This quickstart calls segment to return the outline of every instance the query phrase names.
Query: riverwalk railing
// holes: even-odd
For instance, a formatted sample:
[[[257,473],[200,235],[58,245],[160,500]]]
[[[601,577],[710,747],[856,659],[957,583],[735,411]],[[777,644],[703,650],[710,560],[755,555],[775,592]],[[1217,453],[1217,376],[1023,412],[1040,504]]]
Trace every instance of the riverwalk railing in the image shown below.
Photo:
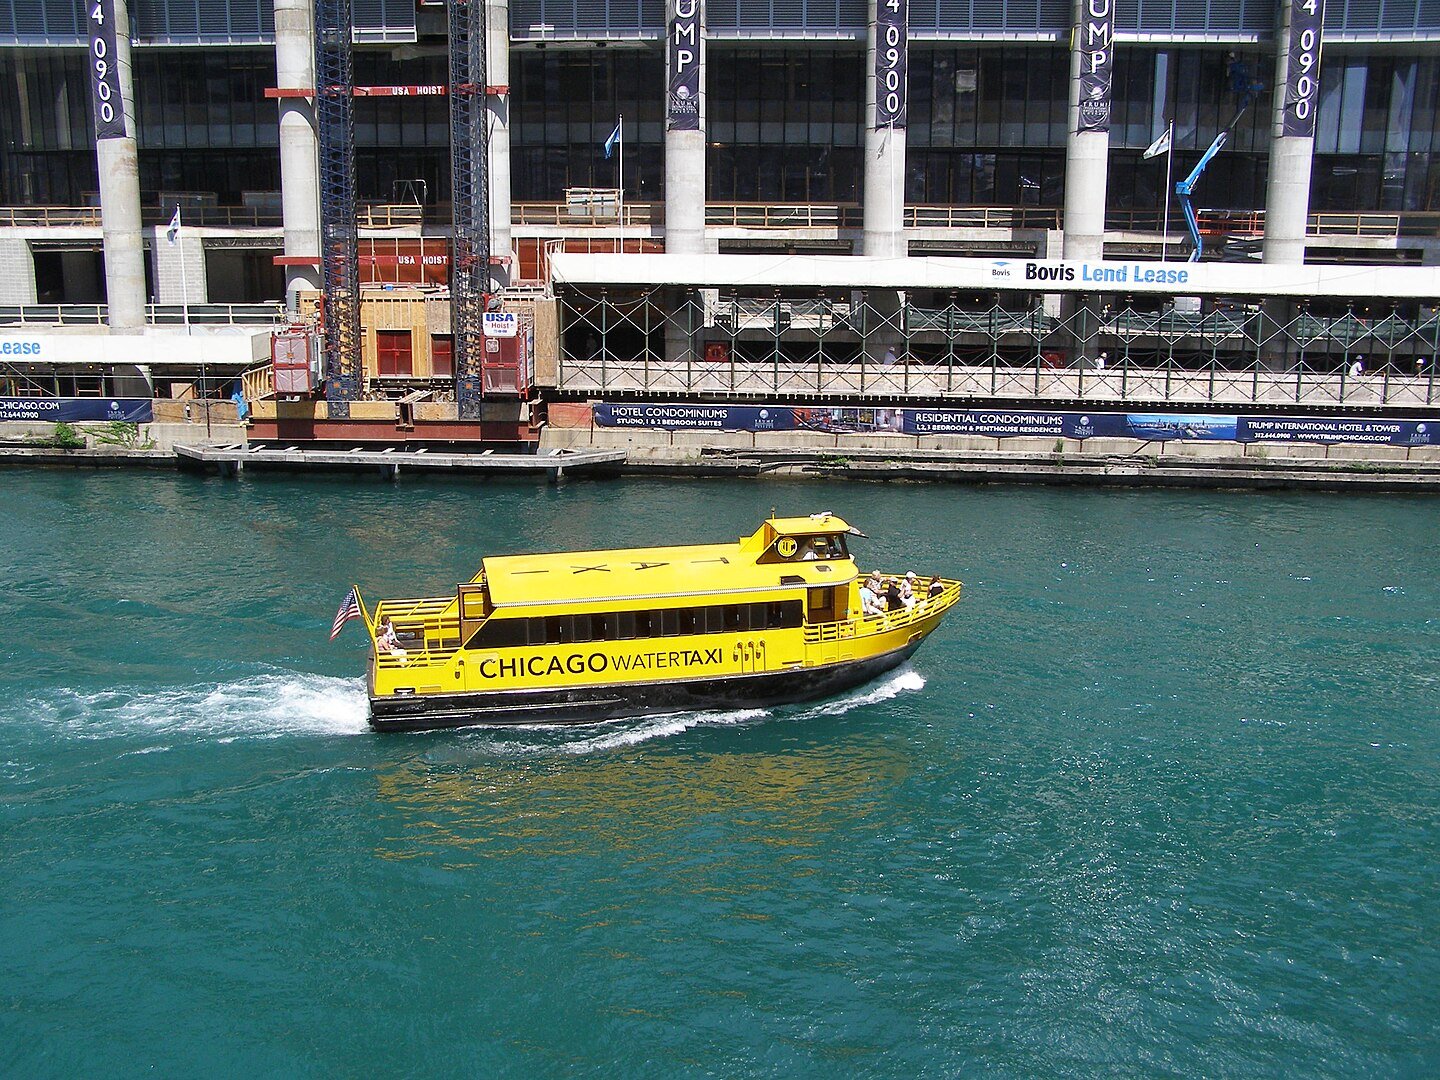
[[[187,323],[199,325],[242,325],[267,326],[286,322],[287,315],[283,300],[249,304],[147,304],[147,322],[152,325],[183,325]],[[34,326],[103,325],[108,320],[108,307],[104,304],[27,304],[23,305],[0,305],[0,325]]]

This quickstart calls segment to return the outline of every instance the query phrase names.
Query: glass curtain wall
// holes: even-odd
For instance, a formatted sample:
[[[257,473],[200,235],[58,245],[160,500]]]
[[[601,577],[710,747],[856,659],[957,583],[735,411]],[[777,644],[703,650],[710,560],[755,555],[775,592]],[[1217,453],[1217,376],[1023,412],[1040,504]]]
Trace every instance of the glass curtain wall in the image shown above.
[[[1113,76],[1113,105],[1107,204],[1110,210],[1151,210],[1163,207],[1166,161],[1163,155],[1145,161],[1141,154],[1166,127],[1167,119],[1175,119],[1171,183],[1184,179],[1220,132],[1236,120],[1226,146],[1210,163],[1196,192],[1197,205],[1226,210],[1264,209],[1272,104],[1273,56],[1257,50],[1242,52],[1225,49],[1122,47],[1117,50]],[[1237,111],[1248,95],[1249,105],[1236,121]]]
[[[863,169],[864,51],[855,49],[799,48],[739,49],[712,43],[707,50],[708,133],[707,198],[721,202],[854,203],[859,201]]]
[[[241,205],[243,191],[279,191],[278,116],[275,102],[264,97],[264,89],[277,83],[274,49],[165,48],[135,51],[133,72],[142,200],[162,191],[212,194],[219,205]]]
[[[604,145],[620,117],[624,118],[624,183],[628,200],[661,201],[664,193],[663,127],[664,59],[656,48],[609,48],[599,49],[528,49],[511,52],[511,194],[515,201],[563,201],[567,187],[617,188],[620,176],[618,155],[606,158]]]
[[[1063,206],[1069,52],[1056,47],[911,48],[909,76],[910,105],[907,150],[907,200],[913,204],[1035,206]]]
[[[28,48],[0,50],[0,186],[0,204],[14,206],[85,206],[99,187],[83,51]]]
[[[1440,211],[1440,57],[1389,54],[1341,53],[1327,49],[1322,65],[1311,196],[1311,211]]]
[[[416,97],[379,97],[356,100],[354,111],[356,154],[356,191],[361,200],[388,203],[409,203],[419,198],[426,207],[448,202],[450,195],[449,113],[447,96],[420,96]],[[442,49],[410,57],[399,50],[356,49],[354,57],[356,86],[435,86],[449,83],[448,60]]]

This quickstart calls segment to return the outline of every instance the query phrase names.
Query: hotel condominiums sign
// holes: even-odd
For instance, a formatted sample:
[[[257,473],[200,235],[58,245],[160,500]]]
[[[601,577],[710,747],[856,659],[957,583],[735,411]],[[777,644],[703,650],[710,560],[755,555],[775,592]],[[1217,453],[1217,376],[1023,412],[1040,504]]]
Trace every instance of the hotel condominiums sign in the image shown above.
[[[1080,60],[1078,108],[1078,131],[1083,132],[1108,132],[1110,128],[1111,106],[1111,78],[1113,59],[1114,0],[1081,0],[1082,17],[1077,28]]]
[[[86,5],[88,24],[88,55],[93,109],[97,139],[125,138],[127,133],[119,79],[114,0],[88,0]]]
[[[1324,8],[1323,0],[1293,0],[1291,7],[1290,41],[1285,92],[1282,132],[1283,136],[1313,137],[1315,129],[1315,114],[1318,95],[1319,69]]]
[[[669,83],[667,107],[667,130],[700,130],[700,73],[699,68],[700,0],[672,0],[668,48],[669,68]]]
[[[877,0],[875,66],[876,92],[876,127],[891,127],[904,128],[907,122],[908,0]]]

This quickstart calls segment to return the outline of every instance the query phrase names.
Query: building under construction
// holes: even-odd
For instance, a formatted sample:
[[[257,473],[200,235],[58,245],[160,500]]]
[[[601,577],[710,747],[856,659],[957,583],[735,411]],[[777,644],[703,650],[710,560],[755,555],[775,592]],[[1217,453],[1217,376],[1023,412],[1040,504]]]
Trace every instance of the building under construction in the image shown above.
[[[254,438],[475,444],[535,442],[550,417],[628,400],[870,408],[1164,408],[1426,414],[1434,406],[1440,249],[1440,9],[1434,0],[1367,6],[1266,1],[1214,6],[1048,2],[994,6],[649,4],[399,0],[263,0],[214,6],[189,0],[0,0],[0,265],[0,398],[200,395],[243,401]]]

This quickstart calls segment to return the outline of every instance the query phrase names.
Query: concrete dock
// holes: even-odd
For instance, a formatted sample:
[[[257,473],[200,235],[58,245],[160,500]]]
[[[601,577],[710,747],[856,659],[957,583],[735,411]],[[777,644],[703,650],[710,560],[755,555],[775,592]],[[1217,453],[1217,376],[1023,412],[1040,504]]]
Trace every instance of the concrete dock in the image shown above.
[[[178,444],[173,448],[180,468],[235,477],[249,470],[375,472],[387,479],[396,479],[402,471],[520,477],[540,475],[555,483],[568,475],[616,472],[627,456],[625,450],[586,450],[554,449],[537,454],[469,453],[450,453],[421,449],[416,450],[355,448],[350,450],[289,447],[277,448],[236,444],[218,446]]]

